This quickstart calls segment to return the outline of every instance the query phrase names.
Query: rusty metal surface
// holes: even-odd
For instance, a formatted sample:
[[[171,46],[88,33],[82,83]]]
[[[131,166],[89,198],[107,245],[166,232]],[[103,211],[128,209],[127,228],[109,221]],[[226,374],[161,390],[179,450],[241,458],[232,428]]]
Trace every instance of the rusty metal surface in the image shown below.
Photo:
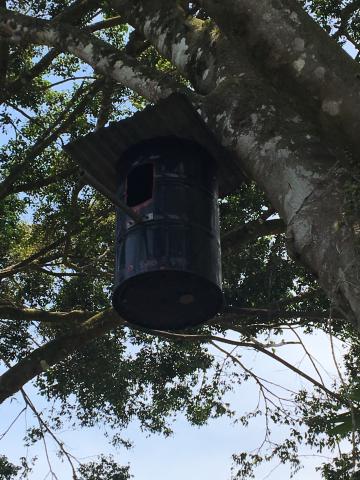
[[[154,106],[150,106],[140,112],[135,113],[132,117],[113,123],[106,127],[78,139],[68,144],[64,148],[88,175],[89,179],[94,178],[96,183],[105,185],[103,191],[110,191],[114,196],[118,187],[118,176],[117,172],[119,160],[123,153],[132,146],[145,140],[157,137],[175,136],[180,138],[192,140],[199,143],[211,154],[218,164],[219,182],[220,195],[223,196],[232,192],[239,187],[243,177],[239,167],[231,156],[215,139],[187,99],[182,94],[173,94],[166,99],[159,102]]]

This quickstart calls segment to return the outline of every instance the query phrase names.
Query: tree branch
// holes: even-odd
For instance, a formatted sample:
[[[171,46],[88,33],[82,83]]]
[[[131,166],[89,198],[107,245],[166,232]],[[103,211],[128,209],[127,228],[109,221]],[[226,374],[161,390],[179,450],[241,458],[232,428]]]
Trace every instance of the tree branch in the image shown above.
[[[108,121],[110,115],[112,111],[112,98],[114,91],[115,86],[113,82],[109,83],[108,81],[103,87],[101,93],[101,102],[99,111],[96,125],[95,130],[96,131],[104,127]]]
[[[113,16],[115,17],[108,18],[104,20],[86,26],[86,30],[87,30],[92,33],[100,30],[117,26],[124,23],[124,21],[123,17],[119,16]]]
[[[312,355],[311,354],[308,350],[300,335],[297,333],[295,329],[291,328],[291,326],[290,325],[290,329],[297,338],[303,349],[307,357],[310,361],[319,378],[321,383],[324,385],[325,385],[325,383],[320,372],[320,371],[317,366]]]
[[[172,78],[162,73],[158,73],[142,65],[133,58],[92,34],[65,23],[60,24],[45,20],[37,19],[24,15],[0,9],[0,34],[10,42],[20,44],[25,41],[40,45],[47,45],[71,53],[90,65],[99,73],[120,83],[152,101],[156,101],[160,98],[168,96],[174,89],[181,88]]]
[[[33,79],[38,76],[48,68],[56,57],[61,53],[61,49],[54,48],[49,51],[42,59],[29,70],[24,72],[16,79],[8,84],[0,83],[0,103],[5,101],[18,93],[25,87],[29,88]],[[80,23],[82,16],[84,15],[93,9],[100,3],[99,0],[77,0],[52,19],[55,22],[62,22],[67,21],[70,23],[75,25]],[[1,8],[4,5],[0,5]]]
[[[91,83],[90,87],[80,87],[67,106],[56,119],[53,123],[37,140],[27,153],[23,161],[14,166],[7,178],[0,184],[0,199],[4,198],[8,195],[12,193],[12,187],[17,180],[19,179],[23,172],[36,158],[40,154],[60,136],[77,117],[85,109],[88,104],[88,97],[99,91],[104,82],[101,78]],[[84,95],[76,106],[76,103],[83,93]],[[75,103],[75,106],[69,114],[69,111]]]
[[[266,221],[256,220],[239,226],[230,231],[224,233],[221,237],[221,244],[224,251],[237,249],[241,246],[256,240],[260,237],[284,233],[286,229],[285,223],[280,219],[275,219]]]
[[[52,22],[67,22],[69,21],[73,23],[80,22],[85,15],[86,14],[95,9],[101,5],[101,0],[76,0],[68,6],[53,18]]]
[[[179,72],[187,78],[195,85],[199,93],[208,93],[215,85],[215,69],[216,57],[213,53],[216,36],[212,34],[213,24],[188,15],[175,0],[154,0],[150,2],[144,2],[137,0],[111,0],[110,3],[136,31],[153,44],[160,54],[172,62]],[[196,69],[193,68],[196,63]]]
[[[58,439],[54,433],[43,419],[41,413],[37,411],[37,410],[30,398],[25,391],[21,388],[20,390],[26,405],[29,406],[32,411],[37,419],[43,436],[44,445],[46,450],[46,454],[50,470],[52,473],[52,468],[48,456],[45,438],[43,431],[47,432],[58,446],[60,452],[67,460],[71,468],[72,472],[72,476],[73,480],[77,480],[76,470],[74,465],[73,460],[76,460],[74,456],[69,453],[65,448],[63,442]],[[55,479],[58,480],[58,477],[55,476]],[[51,475],[54,477],[54,474]]]
[[[78,167],[69,167],[68,169],[64,170],[52,175],[26,183],[21,183],[11,187],[11,193],[30,192],[35,191],[41,188],[46,187],[57,182],[70,177],[71,175],[75,175],[78,171]]]
[[[11,368],[0,377],[0,403],[18,391],[24,384],[56,363],[64,359],[68,355],[80,348],[85,344],[119,325],[135,328],[120,317],[112,308],[103,312],[96,314],[74,329],[70,334],[64,335],[36,349],[27,357]],[[210,334],[204,335],[177,333],[135,327],[136,330],[164,338],[175,340],[206,343],[211,342],[219,342],[231,345],[255,349],[277,361],[296,373],[326,393],[333,398],[343,401],[342,397],[329,389],[279,356],[267,350],[271,345],[264,345],[254,339],[250,342],[235,340]]]
[[[338,28],[338,29],[333,36],[333,38],[338,39],[343,35],[345,35],[347,31],[348,27],[348,23],[351,17],[356,11],[360,9],[360,0],[355,0],[345,6],[341,11],[340,16],[340,20],[341,22]]]
[[[274,360],[282,364],[324,392],[331,397],[337,399],[338,401],[345,402],[342,396],[332,391],[310,376],[274,353],[270,351],[262,344],[254,339],[250,342],[238,341],[213,335],[203,335],[175,333],[171,332],[154,330],[149,330],[148,333],[156,335],[160,337],[176,340],[180,340],[205,343],[212,342],[218,342],[241,347],[252,348],[268,356]]]
[[[220,142],[232,152],[248,177],[254,180],[264,191],[272,205],[287,225],[287,245],[290,255],[305,266],[318,278],[320,284],[347,319],[360,329],[360,315],[359,254],[351,220],[342,224],[341,228],[335,228],[344,212],[345,193],[343,184],[353,184],[353,180],[348,170],[349,162],[345,149],[347,142],[340,138],[331,124],[326,135],[319,135],[318,113],[307,110],[301,97],[296,95],[289,97],[288,92],[274,88],[240,53],[240,60],[228,60],[223,71],[224,79],[211,94],[203,98],[203,102],[198,110],[206,123],[210,126]],[[228,49],[232,52],[234,47],[229,41]],[[332,140],[327,136],[333,133]],[[238,68],[238,75],[233,74]],[[299,174],[300,170],[306,174]]]
[[[54,87],[68,82],[72,82],[80,80],[94,80],[97,78],[94,76],[85,75],[83,76],[76,76],[63,79],[45,86],[44,89],[49,89]]]
[[[321,383],[316,380],[287,361],[281,357],[270,351],[263,348],[260,344],[256,342],[254,348],[264,354],[268,356],[274,360],[282,364],[308,381],[318,388],[326,393],[329,397],[334,398],[340,402],[345,403],[344,398],[340,395],[330,390]]]
[[[11,429],[12,427],[20,417],[26,410],[26,407],[22,407],[24,408],[18,413],[14,419],[6,429],[3,433],[0,434],[0,441],[4,438]]]
[[[90,312],[75,310],[68,312],[63,312],[49,311],[16,306],[8,304],[1,304],[1,298],[0,301],[0,318],[10,320],[17,320],[29,322],[36,321],[43,323],[60,325],[66,323],[72,325],[83,322],[84,321],[95,315],[95,312]]]
[[[34,78],[38,76],[50,66],[52,62],[61,52],[59,49],[52,49],[42,57],[40,61],[36,64],[29,70],[24,72],[15,80],[7,84],[3,84],[3,86],[0,86],[0,103],[4,102],[20,92],[23,88],[28,87],[31,82]]]
[[[19,391],[23,385],[56,363],[64,359],[70,354],[76,351],[92,340],[104,334],[112,329],[125,324],[125,323],[112,308],[100,313],[96,314],[79,326],[73,329],[69,334],[63,335],[53,340],[38,348],[0,376],[0,403]]]
[[[360,96],[358,87],[359,65],[328,36],[303,9],[296,0],[281,0],[274,2],[263,0],[200,0],[199,2],[218,25],[224,34],[230,38],[235,48],[243,48],[250,61],[256,64],[259,71],[270,73],[274,84],[280,82],[282,90],[289,88],[290,92],[298,95],[317,112],[321,112],[321,121],[326,129],[330,123],[333,127],[335,137],[347,139],[356,158],[360,150],[360,138],[358,134],[360,127]]]
[[[69,237],[70,237],[81,231],[88,226],[92,225],[96,220],[101,219],[108,215],[114,209],[111,207],[102,210],[95,216],[83,224],[79,224],[72,228],[67,233],[51,243],[42,248],[38,251],[24,259],[12,265],[0,270],[0,278],[5,278],[13,275],[18,272],[27,268],[28,266],[42,258],[47,254],[65,243]]]
[[[294,311],[274,309],[250,308],[244,308],[232,306],[224,308],[224,315],[227,315],[229,318],[233,314],[241,316],[254,316],[260,319],[265,320],[272,320],[278,318],[288,319],[295,318],[301,318],[310,319],[323,322],[328,320],[329,316],[329,312],[325,311],[314,311],[298,310]],[[336,320],[342,319],[341,317],[337,317]]]

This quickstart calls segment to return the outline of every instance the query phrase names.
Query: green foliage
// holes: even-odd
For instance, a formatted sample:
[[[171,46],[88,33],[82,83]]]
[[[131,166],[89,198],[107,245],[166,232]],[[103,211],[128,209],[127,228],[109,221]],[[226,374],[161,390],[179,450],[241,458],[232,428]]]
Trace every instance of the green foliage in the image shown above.
[[[81,466],[78,471],[80,475],[79,480],[130,480],[132,477],[129,472],[129,467],[120,466],[114,461],[112,457],[107,457],[101,456],[98,462],[91,462],[87,464]]]
[[[112,333],[108,334],[85,346],[83,350],[71,356],[54,367],[37,380],[40,391],[50,399],[57,398],[61,403],[61,418],[74,419],[74,413],[82,426],[91,426],[104,423],[111,429],[125,428],[135,417],[140,423],[141,428],[154,433],[161,432],[167,436],[172,432],[167,420],[182,410],[192,424],[201,425],[207,422],[209,418],[214,418],[227,413],[223,407],[222,396],[231,387],[215,375],[208,371],[210,367],[217,368],[212,356],[198,345],[187,345],[183,343],[173,343],[159,341],[148,335],[135,336],[129,331],[120,329]],[[75,403],[70,399],[76,397]]]
[[[347,41],[349,41],[357,48],[360,46],[360,12],[357,3],[350,0],[300,0],[301,4],[306,6],[307,9],[322,27],[342,45]]]
[[[339,405],[331,405],[333,413],[330,411],[322,418],[322,422],[319,422],[313,418],[308,421],[314,425],[316,424],[319,429],[331,436],[337,436],[340,438],[348,438],[352,435],[360,431],[360,388],[358,384],[354,385],[347,385],[346,390],[343,394],[350,409],[344,412],[338,413]]]
[[[10,480],[14,479],[21,467],[17,467],[8,461],[5,456],[1,455],[0,456],[0,479],[3,480]]]

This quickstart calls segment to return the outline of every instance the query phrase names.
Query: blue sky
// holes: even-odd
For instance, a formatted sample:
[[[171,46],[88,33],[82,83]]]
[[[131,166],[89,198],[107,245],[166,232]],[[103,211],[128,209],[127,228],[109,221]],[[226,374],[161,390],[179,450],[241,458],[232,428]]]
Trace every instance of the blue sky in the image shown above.
[[[123,449],[116,452],[109,446],[103,434],[103,429],[85,429],[79,432],[65,431],[59,435],[73,455],[85,462],[92,460],[93,455],[112,452],[119,463],[131,463],[131,470],[136,480],[147,480],[155,478],[159,480],[182,480],[186,478],[200,480],[225,480],[230,479],[231,455],[239,451],[256,449],[261,442],[264,431],[264,419],[260,418],[251,423],[247,429],[226,419],[211,421],[208,426],[197,428],[191,426],[181,416],[174,425],[174,435],[166,439],[160,436],[148,436],[140,431],[138,423],[133,422],[123,436],[132,439],[136,445],[129,451]],[[307,382],[297,378],[283,366],[263,358],[261,354],[248,350],[241,351],[243,362],[261,376],[292,389],[297,389],[306,386]],[[330,352],[329,339],[323,334],[317,334],[305,339],[310,351],[315,352],[322,373],[329,385],[337,373]],[[32,423],[31,415],[19,419],[7,436],[1,442],[1,452],[16,461],[18,457],[25,454],[21,440],[24,435],[26,426]],[[253,383],[249,382],[243,386],[236,388],[235,392],[228,399],[239,414],[252,409],[257,402],[257,389]],[[298,346],[285,346],[278,349],[278,354],[293,364],[313,373],[311,366],[303,357],[303,353]],[[275,462],[258,469],[256,480],[266,479],[289,480],[289,470],[288,466],[280,466]],[[49,470],[44,453],[43,446],[40,444],[28,451],[28,458],[38,454],[39,460],[31,479],[38,480],[47,478]],[[307,480],[319,480],[321,476],[315,469],[322,459],[313,458],[311,450],[305,448],[302,454],[310,456],[304,458],[306,467],[295,478],[303,479],[306,474]],[[22,402],[8,400],[2,410],[0,421],[0,436],[22,407]],[[53,466],[60,480],[71,480],[71,475],[68,465],[59,463],[55,456],[55,446],[49,439],[48,444]],[[277,427],[274,439],[280,441],[286,434],[285,429]],[[46,408],[46,404],[42,398],[36,401],[39,410]],[[35,400],[35,390],[27,386],[26,390]],[[341,353],[342,345],[337,343],[337,352]]]

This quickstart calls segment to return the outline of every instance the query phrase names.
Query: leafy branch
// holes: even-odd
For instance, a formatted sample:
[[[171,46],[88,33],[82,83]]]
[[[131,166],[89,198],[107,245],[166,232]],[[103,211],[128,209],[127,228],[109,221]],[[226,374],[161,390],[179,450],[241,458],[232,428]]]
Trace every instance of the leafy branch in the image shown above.
[[[10,173],[0,185],[0,199],[4,198],[8,195],[12,193],[12,187],[16,181],[20,178],[24,170],[29,167],[34,160],[63,133],[67,130],[67,129],[85,109],[91,96],[97,93],[101,88],[104,81],[101,79],[97,79],[89,86],[83,86],[79,88],[66,107],[55,120],[50,127],[45,130],[25,155],[25,158],[11,169]]]

